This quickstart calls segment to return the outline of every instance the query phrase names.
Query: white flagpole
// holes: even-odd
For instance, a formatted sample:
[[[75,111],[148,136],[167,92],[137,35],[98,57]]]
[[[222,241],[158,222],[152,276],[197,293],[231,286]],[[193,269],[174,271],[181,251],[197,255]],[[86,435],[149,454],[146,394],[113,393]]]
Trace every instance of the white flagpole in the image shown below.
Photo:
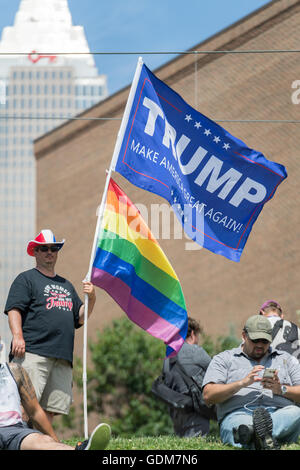
[[[111,166],[114,171],[115,169],[116,162],[119,155],[120,150],[127,125],[128,121],[136,90],[140,75],[143,64],[143,60],[142,57],[139,57],[135,73],[128,98],[124,112],[117,139],[114,151],[112,158]]]
[[[84,309],[84,318],[83,359],[83,373],[82,377],[83,383],[83,397],[84,419],[84,433],[85,439],[88,439],[88,424],[87,401],[87,333],[88,311],[88,294],[85,294]],[[105,203],[107,194],[108,186],[112,171],[111,167],[107,172],[105,186],[100,207],[98,213],[97,223],[96,226],[90,260],[89,269],[85,279],[87,281],[91,281],[92,264],[93,264],[97,241],[99,230],[100,229],[103,217]]]
[[[124,112],[114,151],[109,169],[107,173],[105,185],[99,210],[91,254],[88,272],[84,281],[90,281],[98,237],[99,230],[101,226],[103,217],[109,182],[111,177],[112,171],[114,171],[116,162],[119,154],[124,135],[128,121],[130,112],[135,94],[141,71],[143,65],[143,61],[141,57],[139,57],[138,62],[128,98]],[[88,439],[88,427],[87,404],[87,332],[88,310],[88,295],[85,293],[84,311],[83,356],[83,373],[82,377],[83,383],[83,397],[84,419],[84,433],[85,439]]]

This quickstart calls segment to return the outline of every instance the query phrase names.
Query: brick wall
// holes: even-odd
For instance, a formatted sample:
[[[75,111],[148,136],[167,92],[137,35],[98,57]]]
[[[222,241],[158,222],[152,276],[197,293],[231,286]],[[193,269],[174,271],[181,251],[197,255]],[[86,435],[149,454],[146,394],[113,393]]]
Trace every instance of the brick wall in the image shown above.
[[[226,334],[232,324],[238,335],[247,317],[258,312],[259,305],[267,299],[274,299],[281,303],[289,319],[296,321],[300,307],[299,288],[299,170],[300,124],[266,123],[219,123],[231,133],[262,153],[269,159],[285,165],[290,176],[279,188],[274,198],[266,205],[253,228],[240,262],[235,263],[205,250],[189,251],[184,250],[186,240],[159,240],[177,273],[183,287],[189,314],[200,320],[206,333],[216,336]],[[66,238],[66,243],[59,256],[57,271],[72,281],[79,290],[88,269],[96,222],[96,209],[100,203],[106,175],[105,171],[109,166],[120,124],[120,120],[71,121],[36,141],[35,150],[37,161],[37,230],[50,227],[58,238]],[[297,53],[249,54],[199,54],[197,64],[195,55],[183,55],[154,72],[171,86],[188,102],[213,120],[244,119],[300,120],[300,106],[292,103],[292,82],[300,78],[300,61]],[[278,50],[297,49],[299,41],[300,7],[299,1],[275,1],[191,50]],[[114,318],[125,315],[105,292],[97,289],[97,306],[89,322],[89,337],[94,337],[96,328],[101,329]],[[126,88],[82,114],[83,118],[104,117],[121,118],[130,89]],[[142,191],[130,184],[116,173],[115,179],[135,203],[165,203],[159,197]],[[82,355],[82,330],[76,336],[75,355]]]

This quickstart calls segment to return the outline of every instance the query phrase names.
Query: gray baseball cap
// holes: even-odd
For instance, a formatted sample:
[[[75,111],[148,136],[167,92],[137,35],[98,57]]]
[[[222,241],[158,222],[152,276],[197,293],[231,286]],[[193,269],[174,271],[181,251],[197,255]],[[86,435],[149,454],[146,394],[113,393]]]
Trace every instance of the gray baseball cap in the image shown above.
[[[269,320],[265,317],[261,315],[255,315],[248,318],[246,323],[244,329],[248,335],[251,340],[261,339],[265,339],[271,343],[272,341],[272,326]]]

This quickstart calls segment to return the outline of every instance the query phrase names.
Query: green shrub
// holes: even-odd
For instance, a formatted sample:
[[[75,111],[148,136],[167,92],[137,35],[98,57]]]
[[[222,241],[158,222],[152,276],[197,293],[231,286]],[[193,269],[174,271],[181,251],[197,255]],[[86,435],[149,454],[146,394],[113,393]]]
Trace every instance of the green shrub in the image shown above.
[[[156,436],[173,433],[173,428],[166,405],[155,398],[151,391],[152,382],[161,372],[166,349],[164,344],[133,324],[126,317],[113,321],[111,326],[105,328],[103,332],[97,332],[97,341],[90,341],[89,346],[93,368],[88,371],[88,410],[96,413],[103,418],[108,417],[114,434],[122,437],[131,436]],[[204,341],[203,346],[211,356],[223,349],[235,346],[239,343],[232,332],[226,337],[219,337],[215,345],[209,336],[204,335]],[[77,359],[74,371],[74,381],[82,387],[82,370],[81,361]]]
[[[236,337],[235,333],[235,329],[233,325],[229,325],[229,334],[226,336],[219,336],[214,342],[210,336],[203,334],[202,342],[202,346],[211,357],[225,350],[228,350],[236,347],[240,344],[242,340]]]
[[[163,343],[136,326],[125,317],[114,321],[112,325],[97,333],[97,341],[88,343],[94,368],[88,371],[88,398],[89,410],[96,412],[101,416],[106,415],[110,417],[109,421],[115,434],[121,436],[155,436],[171,433],[173,429],[168,413],[167,407],[156,399],[151,392],[151,386],[153,381],[161,372],[166,349]],[[77,362],[75,382],[80,385],[81,379],[77,374],[82,371]]]

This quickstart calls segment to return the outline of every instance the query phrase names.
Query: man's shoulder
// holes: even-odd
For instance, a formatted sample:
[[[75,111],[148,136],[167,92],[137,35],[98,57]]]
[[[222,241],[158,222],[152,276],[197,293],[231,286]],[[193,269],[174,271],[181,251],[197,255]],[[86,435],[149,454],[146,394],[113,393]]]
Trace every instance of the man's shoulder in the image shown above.
[[[277,355],[280,359],[282,361],[284,361],[284,363],[293,362],[300,364],[299,363],[298,359],[292,354],[288,351],[282,350],[283,349],[278,349],[275,347],[276,348],[272,348],[272,351],[273,355]]]
[[[16,283],[25,282],[31,279],[35,276],[35,271],[37,270],[33,268],[28,270],[27,270],[20,273],[16,276],[13,282]]]
[[[184,342],[178,354],[178,358],[180,361],[198,359],[203,359],[208,360],[212,359],[210,357],[203,347],[196,344],[191,344]]]
[[[234,355],[240,356],[241,348],[236,348],[225,350],[213,356],[213,357],[209,365],[205,375],[203,384],[206,385],[209,383],[225,383],[224,381],[228,370],[233,361]]]
[[[213,356],[213,360],[219,361],[218,360],[226,362],[229,361],[231,361],[234,356],[240,356],[242,352],[241,346],[234,348],[225,350],[220,352],[217,354]]]
[[[200,348],[199,346],[194,344],[190,344],[185,341],[182,346],[178,354],[180,354],[182,355],[186,353],[192,353],[196,351]]]
[[[45,280],[48,282],[52,281],[54,283],[67,284],[68,286],[72,286],[72,283],[62,276],[57,274],[53,277],[47,275],[35,268],[33,268],[20,273],[18,277],[28,280]]]

